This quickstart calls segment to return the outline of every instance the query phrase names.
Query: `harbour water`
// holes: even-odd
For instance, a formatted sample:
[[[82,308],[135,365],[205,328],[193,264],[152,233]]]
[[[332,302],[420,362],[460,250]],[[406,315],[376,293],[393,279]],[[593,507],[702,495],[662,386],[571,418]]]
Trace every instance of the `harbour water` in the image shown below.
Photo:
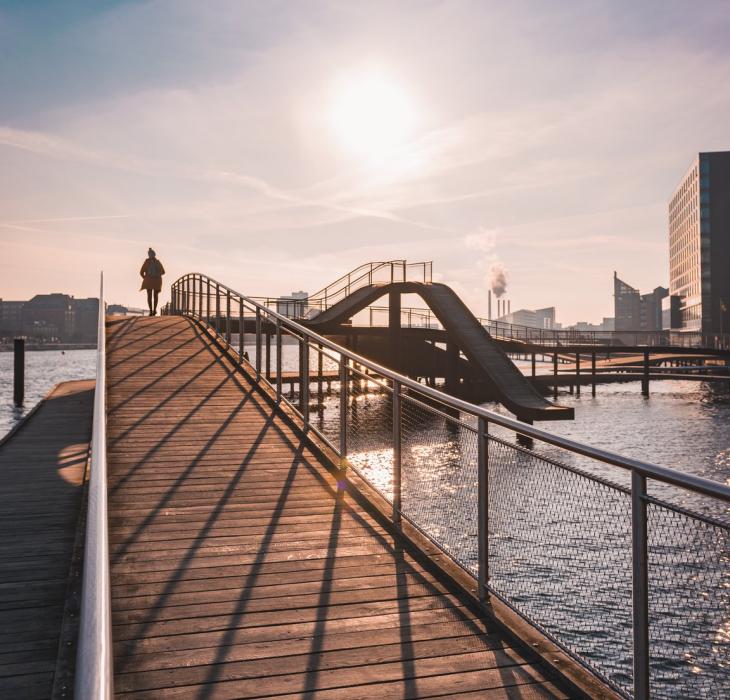
[[[13,352],[0,352],[0,438],[4,435],[25,415],[57,384],[64,381],[95,378],[96,349],[90,350],[68,350],[64,352],[60,350],[27,351],[25,357],[25,399],[22,406],[16,407],[13,403]]]

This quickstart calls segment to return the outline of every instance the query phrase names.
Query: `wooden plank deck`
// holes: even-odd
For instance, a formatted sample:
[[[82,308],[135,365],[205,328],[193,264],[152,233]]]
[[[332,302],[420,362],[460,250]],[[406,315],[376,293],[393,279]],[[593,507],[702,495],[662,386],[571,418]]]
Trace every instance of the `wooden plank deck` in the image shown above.
[[[49,698],[56,679],[58,692],[71,683],[75,650],[72,641],[76,632],[69,629],[61,640],[62,625],[68,622],[67,594],[74,589],[74,581],[69,580],[72,558],[81,543],[76,540],[93,413],[93,381],[76,381],[59,384],[12,437],[0,446],[0,529],[2,533],[0,544],[0,698]]]
[[[337,485],[337,480],[290,424],[189,320],[177,317],[151,317],[108,321],[108,441],[110,531],[115,687],[118,697],[151,698],[421,698],[428,697],[491,698],[567,698],[571,694],[551,681],[537,660],[514,646],[492,621],[440,582],[418,556],[412,556],[371,513]]]

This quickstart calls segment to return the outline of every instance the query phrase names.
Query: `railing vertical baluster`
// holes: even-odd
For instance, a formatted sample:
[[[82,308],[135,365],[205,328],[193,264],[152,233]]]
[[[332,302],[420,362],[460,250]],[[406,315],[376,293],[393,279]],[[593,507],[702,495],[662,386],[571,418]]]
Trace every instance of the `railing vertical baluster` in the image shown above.
[[[648,700],[650,694],[649,683],[649,608],[648,585],[648,545],[647,534],[646,477],[633,469],[631,490],[632,508],[632,562],[633,584],[633,650],[634,696],[635,700]]]
[[[230,346],[231,340],[231,327],[230,323],[231,311],[231,303],[230,290],[226,290],[226,341],[229,347]]]
[[[344,466],[344,461],[347,455],[347,422],[348,400],[348,380],[347,371],[348,359],[341,354],[340,359],[339,375],[340,383],[340,406],[339,449],[341,461],[341,467]]]
[[[268,319],[267,319],[265,335],[265,376],[266,380],[270,382],[271,378],[271,342],[270,323]]]
[[[239,298],[239,321],[238,325],[239,341],[239,361],[242,362],[244,353],[244,318],[243,311],[244,307],[242,298]]]
[[[256,309],[256,337],[255,360],[255,368],[257,381],[260,380],[262,359],[261,354],[262,347],[261,342],[261,311],[258,306]]]
[[[305,335],[301,340],[301,346],[300,397],[300,409],[304,419],[304,423],[305,431],[309,426],[309,373],[309,344]]]
[[[210,314],[211,310],[210,307],[211,285],[210,278],[207,279],[206,306],[206,325],[210,326]]]
[[[198,316],[202,321],[203,311],[203,280],[201,275],[198,275],[198,293],[199,297],[198,302],[199,306],[198,311]]]
[[[276,392],[277,402],[281,402],[282,392],[282,346],[281,323],[280,319],[277,319],[276,326]]]
[[[481,601],[486,601],[488,596],[489,568],[489,539],[488,524],[489,520],[488,463],[488,423],[483,417],[479,417],[477,422],[478,428],[477,438],[478,456],[478,596]]]
[[[220,334],[220,287],[218,283],[216,283],[216,302],[215,300],[216,317],[215,330],[218,335]]]
[[[401,421],[402,417],[401,396],[401,386],[399,381],[393,379],[392,388],[393,393],[392,420],[393,460],[393,505],[392,520],[396,525],[400,525],[401,519],[401,490],[402,484],[401,471],[402,463],[401,446],[402,428]]]

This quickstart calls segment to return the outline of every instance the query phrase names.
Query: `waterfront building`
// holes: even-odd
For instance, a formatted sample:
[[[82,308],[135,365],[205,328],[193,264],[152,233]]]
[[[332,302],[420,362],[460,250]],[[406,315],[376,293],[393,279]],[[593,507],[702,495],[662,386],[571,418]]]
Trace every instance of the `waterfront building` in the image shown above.
[[[614,270],[614,307],[615,331],[656,331],[662,329],[662,301],[669,293],[666,288],[660,286],[655,288],[652,292],[642,295],[639,290],[620,279]]]
[[[307,292],[303,291],[295,291],[288,297],[279,297],[276,301],[276,309],[279,314],[292,318],[300,318],[306,315],[306,302],[309,296]]]
[[[7,337],[23,333],[23,308],[26,302],[24,301],[10,301],[0,299],[0,336]]]
[[[710,333],[728,332],[730,325],[730,272],[730,151],[698,153],[692,162],[670,199],[668,210],[669,223],[670,295],[680,297],[676,330]]]
[[[56,339],[65,341],[73,338],[75,331],[75,311],[72,297],[66,294],[58,293],[36,295],[23,306],[23,324],[24,330],[28,335],[41,337],[47,340]]]
[[[75,318],[73,339],[79,342],[93,342],[96,338],[97,330],[99,302],[97,298],[75,299],[72,298],[72,303],[74,310]]]
[[[520,309],[513,312],[509,312],[501,316],[498,320],[517,325],[543,329],[555,329],[558,325],[555,320],[555,307],[549,307],[535,310],[524,309]]]

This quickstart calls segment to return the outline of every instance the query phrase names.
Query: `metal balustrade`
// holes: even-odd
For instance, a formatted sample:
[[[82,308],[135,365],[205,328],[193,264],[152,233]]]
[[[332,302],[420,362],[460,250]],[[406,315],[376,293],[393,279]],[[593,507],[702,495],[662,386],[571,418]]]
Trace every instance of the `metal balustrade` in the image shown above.
[[[354,469],[390,502],[395,527],[405,518],[475,578],[481,601],[496,597],[533,624],[571,656],[623,696],[640,699],[689,697],[722,698],[730,696],[730,529],[726,518],[730,501],[730,486],[623,456],[560,437],[448,395],[381,366],[334,343],[259,302],[201,274],[192,272],[173,283],[171,312],[191,317],[214,331],[232,356],[260,381],[269,384],[278,401],[300,416],[305,429],[332,448],[344,468]],[[295,367],[289,372],[290,394],[284,390],[286,364]],[[282,356],[286,347],[292,350],[290,359]]]
[[[107,497],[106,420],[106,352],[104,287],[102,274],[100,285],[99,308],[97,327],[97,357],[88,497],[78,649],[75,676],[75,697],[81,700],[107,700],[113,696],[113,657],[111,623]]]
[[[715,351],[730,350],[730,335],[693,332],[683,332],[666,330],[656,331],[585,331],[570,329],[558,329],[536,328],[494,319],[477,318],[492,336],[501,340],[509,340],[545,346],[577,345],[614,346],[637,346],[691,348],[702,348]],[[416,308],[402,307],[401,312],[401,323],[402,327],[442,329],[442,324],[429,308]],[[389,310],[387,306],[372,305],[366,309],[366,317],[369,326],[386,327],[389,322]]]

